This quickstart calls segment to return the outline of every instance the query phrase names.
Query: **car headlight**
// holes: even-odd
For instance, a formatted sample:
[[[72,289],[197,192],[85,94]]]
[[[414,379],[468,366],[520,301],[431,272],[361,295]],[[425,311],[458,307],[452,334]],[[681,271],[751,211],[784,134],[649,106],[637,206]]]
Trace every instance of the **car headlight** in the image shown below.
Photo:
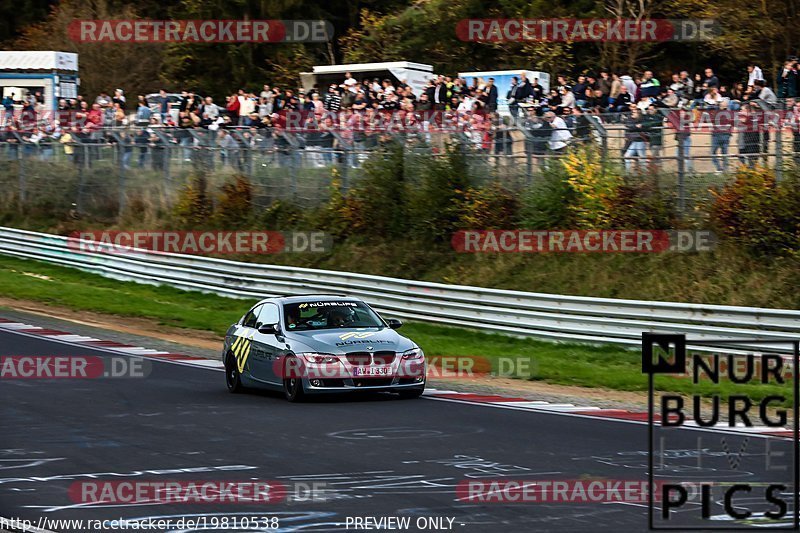
[[[307,362],[318,364],[333,363],[339,363],[339,358],[332,354],[319,353],[313,352],[297,354],[302,356]]]
[[[406,351],[401,354],[402,359],[407,360],[416,360],[424,358],[424,353],[419,347]]]

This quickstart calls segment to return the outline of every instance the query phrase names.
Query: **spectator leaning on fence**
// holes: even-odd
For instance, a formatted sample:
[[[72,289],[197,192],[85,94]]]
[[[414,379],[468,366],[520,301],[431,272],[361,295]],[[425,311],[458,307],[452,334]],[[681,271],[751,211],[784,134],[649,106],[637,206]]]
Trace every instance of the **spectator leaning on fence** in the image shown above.
[[[757,121],[758,106],[754,102],[743,106],[739,113],[739,122],[743,126],[739,128],[738,143],[739,157],[741,163],[750,167],[754,167],[758,158],[758,153],[760,149],[760,134],[758,130]]]
[[[691,137],[691,127],[680,126],[675,129],[676,151],[676,156],[679,162],[679,167],[682,161],[684,171],[691,172],[692,166],[690,155],[691,146],[692,142]],[[681,110],[677,112],[678,124],[683,125],[689,122],[686,117],[687,111]]]
[[[219,117],[220,112],[220,108],[213,102],[213,98],[211,96],[207,96],[204,100],[200,110],[201,116],[205,114],[210,121],[216,121]]]
[[[637,108],[633,108],[629,116],[624,122],[625,132],[625,139],[627,147],[624,153],[625,167],[627,172],[631,172],[635,162],[637,169],[646,156],[647,126],[642,117],[641,111]]]
[[[778,98],[774,92],[767,86],[763,80],[758,80],[760,81],[755,82],[755,89],[758,90],[757,98],[770,105],[771,106],[775,106],[778,102]]]
[[[720,105],[723,101],[723,97],[720,95],[719,90],[715,87],[709,87],[703,99],[704,107],[707,109],[718,109]]]
[[[158,96],[156,98],[159,108],[159,112],[161,116],[162,122],[166,121],[167,116],[169,112],[171,105],[167,93],[164,89],[161,89]]]
[[[585,143],[591,141],[591,125],[584,112],[583,108],[579,107],[572,108],[572,115],[566,118],[565,122],[572,133],[574,137],[574,140],[580,143]]]
[[[733,118],[728,112],[728,102],[722,102],[719,106],[719,112],[715,114],[710,121],[712,125],[711,146],[712,161],[718,174],[719,173],[726,172],[728,164],[728,153],[730,141],[733,129]],[[717,157],[718,151],[722,157]]]
[[[550,111],[545,113],[544,116],[545,121],[549,122],[552,128],[552,132],[548,144],[548,148],[555,153],[560,153],[565,150],[572,136],[565,122],[561,117],[557,116],[554,112]]]
[[[65,156],[66,154],[67,159],[72,159],[74,152],[74,146],[73,144],[74,140],[71,132],[68,130],[60,137],[59,142],[63,145],[64,151]]]
[[[663,128],[664,118],[655,105],[651,104],[647,109],[646,113],[643,118],[644,129],[648,137],[651,156],[655,166],[659,166],[663,150]]]

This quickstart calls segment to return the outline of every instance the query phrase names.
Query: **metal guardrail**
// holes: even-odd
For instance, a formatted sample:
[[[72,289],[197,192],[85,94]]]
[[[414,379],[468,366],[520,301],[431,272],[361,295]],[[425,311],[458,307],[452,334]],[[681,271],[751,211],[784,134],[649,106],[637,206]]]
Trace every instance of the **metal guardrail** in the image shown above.
[[[42,261],[77,268],[120,280],[166,285],[182,289],[208,292],[229,297],[258,299],[270,296],[309,293],[344,293],[362,298],[382,313],[401,318],[561,341],[639,345],[642,331],[682,333],[697,341],[726,339],[734,342],[714,351],[781,351],[782,345],[768,347],[744,339],[797,341],[800,337],[800,311],[776,309],[568,296],[433,283],[353,273],[241,262],[200,256],[144,251],[115,253],[81,250],[77,240],[50,234],[0,227],[0,254]],[[102,247],[92,242],[92,250]]]

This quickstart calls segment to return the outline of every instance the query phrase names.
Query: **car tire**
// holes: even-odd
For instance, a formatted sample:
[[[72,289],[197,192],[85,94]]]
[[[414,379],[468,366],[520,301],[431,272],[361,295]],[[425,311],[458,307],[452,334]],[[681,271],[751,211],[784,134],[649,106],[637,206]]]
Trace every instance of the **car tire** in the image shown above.
[[[401,399],[417,399],[422,395],[424,391],[424,387],[421,388],[405,390],[402,390],[398,393]]]
[[[235,360],[232,354],[228,354],[225,363],[226,384],[229,392],[232,393],[241,393],[244,389],[241,380],[241,376],[236,364]]]
[[[283,388],[285,397],[289,402],[298,403],[305,401],[305,393],[302,381],[302,377],[286,377],[283,381]],[[285,368],[290,366],[291,359],[288,357],[285,364]],[[296,364],[291,366],[296,367]],[[288,375],[288,372],[284,373]]]

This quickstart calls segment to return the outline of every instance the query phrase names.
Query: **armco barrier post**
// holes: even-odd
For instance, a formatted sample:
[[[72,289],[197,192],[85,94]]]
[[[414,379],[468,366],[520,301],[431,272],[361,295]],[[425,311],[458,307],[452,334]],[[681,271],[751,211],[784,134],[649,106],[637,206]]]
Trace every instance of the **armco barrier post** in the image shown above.
[[[683,146],[683,142],[680,138],[677,142],[677,156],[678,176],[677,185],[678,189],[677,194],[677,209],[679,217],[683,216],[685,212],[685,204],[686,200],[685,195],[685,167],[686,163],[685,158],[685,152]]]
[[[298,165],[302,162],[297,146],[289,146],[290,156],[290,162],[289,166],[290,176],[290,184],[291,198],[292,202],[297,202],[297,181]]]
[[[83,197],[87,173],[87,168],[89,165],[89,158],[91,155],[89,151],[89,146],[86,144],[81,144],[80,148],[83,153],[83,160],[78,167],[79,177],[77,196],[75,203],[76,212],[83,213]]]
[[[121,217],[123,213],[125,205],[125,162],[124,158],[125,152],[125,148],[122,143],[128,139],[124,137],[117,143],[118,171],[118,217]]]
[[[162,154],[163,160],[163,168],[165,181],[170,185],[170,189],[172,189],[172,177],[170,171],[171,164],[173,155],[171,146],[166,144],[162,147],[156,147],[164,150],[166,153]]]
[[[341,172],[341,184],[340,188],[342,195],[346,195],[349,188],[349,171],[351,163],[355,161],[358,155],[355,151],[350,151],[346,145],[343,145],[342,153],[339,165]]]
[[[593,130],[597,132],[600,138],[601,154],[601,176],[605,177],[606,168],[608,164],[608,131],[602,123],[594,117],[588,117],[590,125],[592,126]]]
[[[605,178],[605,174],[608,163],[608,137],[606,132],[601,135],[601,176]]]
[[[26,179],[24,166],[22,154],[23,150],[19,148],[16,151],[18,165],[19,201],[19,209],[21,213],[24,208],[26,201]]]

